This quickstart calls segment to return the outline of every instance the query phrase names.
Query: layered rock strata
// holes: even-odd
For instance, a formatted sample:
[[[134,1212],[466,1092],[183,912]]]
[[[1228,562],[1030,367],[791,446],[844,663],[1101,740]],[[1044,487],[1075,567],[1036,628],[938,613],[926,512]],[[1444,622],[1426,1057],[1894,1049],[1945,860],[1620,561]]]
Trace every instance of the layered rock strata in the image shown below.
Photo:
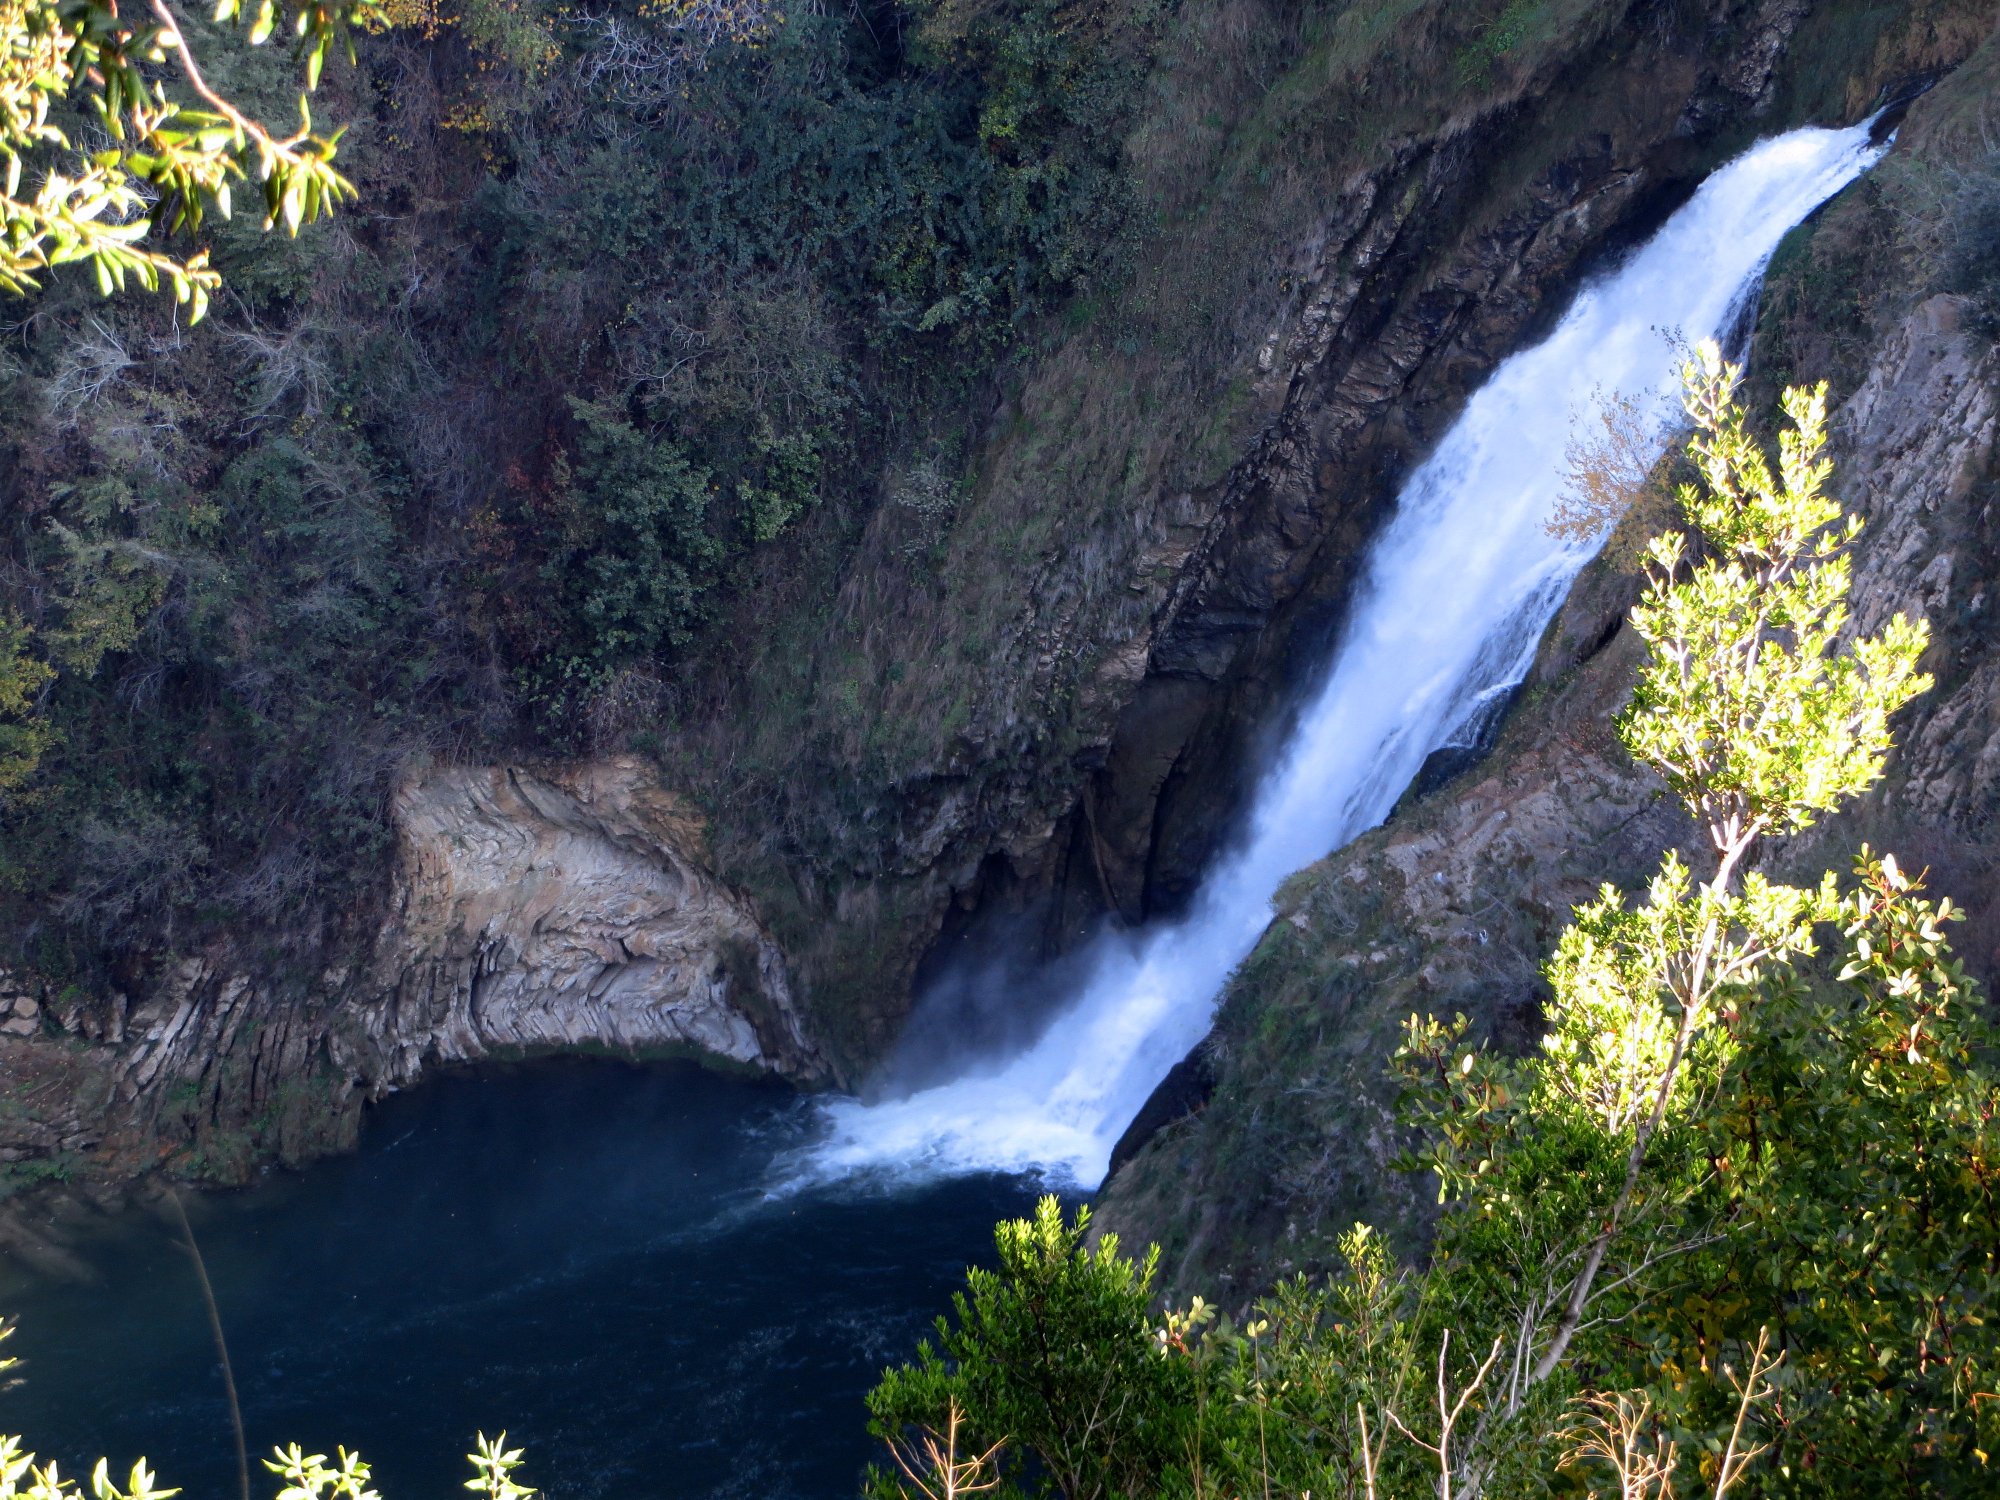
[[[0,1112],[0,1161],[64,1160],[99,1152],[136,1166],[165,1152],[214,1175],[241,1175],[263,1153],[298,1159],[350,1139],[360,1102],[439,1065],[562,1049],[685,1055],[815,1083],[826,1067],[802,1027],[785,961],[744,900],[706,869],[700,821],[637,759],[538,770],[516,767],[443,768],[410,778],[395,799],[400,855],[390,918],[363,960],[275,994],[225,953],[182,957],[136,1002],[125,995],[51,994],[13,975],[0,1052],[10,1108]]]

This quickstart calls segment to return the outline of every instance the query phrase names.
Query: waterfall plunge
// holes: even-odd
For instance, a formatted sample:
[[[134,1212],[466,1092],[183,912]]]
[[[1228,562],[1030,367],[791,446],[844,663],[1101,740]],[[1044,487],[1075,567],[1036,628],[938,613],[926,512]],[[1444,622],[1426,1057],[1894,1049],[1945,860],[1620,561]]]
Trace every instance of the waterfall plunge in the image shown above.
[[[1219,991],[1269,923],[1271,899],[1282,879],[1382,820],[1433,749],[1452,742],[1490,696],[1524,676],[1542,631],[1594,547],[1560,542],[1545,528],[1563,484],[1570,435],[1604,392],[1635,399],[1649,422],[1650,458],[1663,453],[1676,428],[1678,387],[1664,328],[1693,341],[1721,333],[1785,232],[1879,157],[1866,124],[1843,131],[1800,129],[1761,144],[1713,174],[1688,203],[1614,273],[1585,288],[1548,340],[1504,362],[1401,491],[1394,514],[1373,542],[1333,659],[1286,746],[1262,781],[1247,825],[1181,920],[1098,940],[1081,990],[1026,1051],[905,1097],[871,1104],[845,1099],[826,1104],[823,1136],[798,1163],[805,1181],[865,1173],[1041,1172],[1090,1189],[1103,1178],[1112,1146],[1156,1085],[1208,1030]]]

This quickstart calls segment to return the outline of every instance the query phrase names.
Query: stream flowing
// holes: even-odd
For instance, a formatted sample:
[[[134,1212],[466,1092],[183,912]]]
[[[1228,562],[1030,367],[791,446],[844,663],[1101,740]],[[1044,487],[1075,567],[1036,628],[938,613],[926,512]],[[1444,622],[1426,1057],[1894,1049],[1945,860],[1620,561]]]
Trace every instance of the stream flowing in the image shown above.
[[[1548,339],[1504,362],[1402,489],[1392,517],[1373,542],[1333,659],[1259,788],[1242,838],[1209,875],[1184,919],[1100,938],[1080,991],[1025,1051],[898,1099],[829,1103],[823,1136],[798,1163],[799,1180],[1029,1170],[1088,1189],[1102,1180],[1115,1142],[1168,1071],[1205,1035],[1225,980],[1260,938],[1280,882],[1382,820],[1434,750],[1468,741],[1475,726],[1530,666],[1538,641],[1575,575],[1602,540],[1564,540],[1548,530],[1566,481],[1568,447],[1606,399],[1635,404],[1647,462],[1660,457],[1680,426],[1675,348],[1722,334],[1734,321],[1785,233],[1880,157],[1867,123],[1845,130],[1799,129],[1757,145],[1713,174],[1640,250],[1581,292]]]

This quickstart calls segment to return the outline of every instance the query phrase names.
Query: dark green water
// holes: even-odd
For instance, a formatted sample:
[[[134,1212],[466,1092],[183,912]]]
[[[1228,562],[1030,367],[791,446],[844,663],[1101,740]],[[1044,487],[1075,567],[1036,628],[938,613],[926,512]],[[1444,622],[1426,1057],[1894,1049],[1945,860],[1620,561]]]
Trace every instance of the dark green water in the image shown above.
[[[220,1304],[248,1428],[256,1496],[277,1487],[254,1461],[280,1442],[359,1448],[386,1500],[446,1500],[469,1474],[462,1457],[478,1428],[529,1448],[524,1478],[556,1498],[849,1496],[871,1457],[860,1398],[885,1364],[907,1353],[972,1262],[992,1263],[992,1222],[1031,1203],[1034,1185],[1014,1178],[957,1179],[893,1192],[844,1190],[767,1198],[772,1160],[806,1130],[806,1106],[785,1091],[678,1068],[570,1061],[436,1080],[377,1109],[357,1155],[188,1202]],[[117,1470],[142,1454],[191,1500],[233,1500],[237,1474],[223,1389],[192,1266],[167,1223],[137,1212],[84,1245],[88,1283],[55,1282],[0,1263],[0,1308],[19,1314],[23,1385],[0,1393],[0,1425],[75,1473],[106,1453]]]

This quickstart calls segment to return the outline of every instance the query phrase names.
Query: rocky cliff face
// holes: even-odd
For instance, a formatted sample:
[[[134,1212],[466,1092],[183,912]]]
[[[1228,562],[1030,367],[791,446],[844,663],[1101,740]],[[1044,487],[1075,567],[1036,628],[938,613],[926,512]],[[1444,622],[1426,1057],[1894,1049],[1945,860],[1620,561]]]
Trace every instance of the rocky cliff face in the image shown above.
[[[1855,628],[1872,631],[1897,610],[1926,615],[1937,637],[1928,662],[1938,685],[1907,717],[1885,785],[1851,817],[1831,823],[1790,858],[1833,862],[1858,839],[1902,851],[1907,862],[1932,869],[1931,883],[1969,913],[1952,942],[1992,991],[2000,977],[2000,626],[2000,504],[2000,470],[1994,463],[1996,413],[2000,413],[2000,354],[1961,298],[1941,294],[1924,301],[1885,341],[1864,383],[1841,412],[1839,436],[1848,460],[1838,486],[1850,506],[1868,519],[1868,539],[1855,567]]]
[[[18,1162],[141,1165],[166,1157],[228,1176],[264,1153],[297,1157],[345,1139],[364,1096],[438,1063],[544,1046],[682,1047],[805,1080],[857,1076],[897,1035],[921,970],[998,913],[1052,954],[1105,920],[1137,920],[1185,900],[1299,678],[1337,621],[1359,551],[1406,470],[1495,362],[1548,319],[1593,260],[1642,234],[1711,167],[1753,136],[1811,117],[1853,119],[1904,82],[1954,65],[1993,24],[1980,0],[1806,6],[1791,0],[1704,0],[1672,6],[1544,0],[1505,34],[1469,33],[1449,0],[1315,12],[1248,1],[1189,5],[1160,56],[1129,154],[1155,217],[1132,276],[1010,365],[964,424],[969,484],[935,537],[914,539],[903,507],[880,505],[819,598],[749,596],[680,717],[647,727],[659,754],[561,767],[444,769],[410,780],[397,800],[398,868],[389,913],[358,912],[284,949],[247,938],[192,955],[147,955],[102,993],[57,994],[26,974],[0,1031],[0,1152]],[[1456,845],[1458,829],[1409,867],[1448,913],[1485,911],[1474,874],[1424,863]],[[1542,845],[1495,792],[1492,858],[1530,862]],[[1488,972],[1500,925],[1480,915],[1465,961]],[[1552,690],[1543,707],[1588,734],[1596,711]],[[1557,912],[1584,866],[1534,877]],[[1630,788],[1604,792],[1608,817],[1642,810]],[[1554,829],[1568,789],[1552,783],[1537,816]],[[1391,963],[1391,946],[1369,944],[1354,974]],[[684,792],[715,811],[703,839]]]
[[[399,1082],[415,1076],[427,1061],[460,1062],[500,1051],[595,1044],[632,1050],[679,1049],[812,1082],[825,1068],[802,1026],[783,958],[741,898],[705,869],[701,825],[640,761],[627,759],[537,774],[513,768],[452,769],[418,779],[404,789],[396,810],[405,848],[394,917],[373,964],[378,999],[360,1004],[354,1046],[376,1075]]]
[[[1530,1044],[1539,1008],[1538,966],[1574,905],[1606,880],[1632,887],[1691,832],[1657,783],[1626,758],[1611,726],[1628,693],[1640,646],[1620,622],[1637,591],[1636,545],[1669,518],[1649,506],[1629,515],[1551,629],[1532,680],[1486,763],[1401,808],[1385,826],[1294,878],[1280,898],[1278,918],[1236,978],[1200,1060],[1213,1085],[1183,1102],[1106,1187],[1099,1222],[1137,1240],[1162,1240],[1176,1285],[1249,1291],[1294,1268],[1320,1264],[1329,1236],[1361,1217],[1417,1239],[1431,1210],[1429,1186],[1389,1170],[1400,1143],[1385,1062],[1411,1012],[1466,1013],[1501,1047]],[[1932,886],[1971,910],[1954,943],[1989,988],[2000,973],[2000,839],[2000,640],[1990,595],[2000,560],[2000,475],[1993,452],[2000,355],[1962,297],[1938,294],[1881,321],[1832,427],[1837,493],[1868,522],[1855,563],[1856,628],[1871,629],[1899,610],[1931,619],[1936,689],[1906,714],[1888,777],[1860,806],[1766,855],[1781,873],[1842,867],[1863,839],[1931,869]],[[1950,159],[1935,124],[1986,83],[1994,47],[1963,78],[1915,110],[1889,174]],[[1792,258],[1851,240],[1855,221],[1871,212],[1868,190],[1853,191],[1803,237]],[[1901,280],[1869,292],[1886,314],[1900,288],[1921,289],[1921,270],[1906,260]],[[1754,357],[1772,363],[1792,354],[1767,316]]]
[[[1552,316],[1591,261],[1643,234],[1715,164],[1747,140],[1816,112],[1845,119],[1964,56],[1992,26],[1991,9],[1908,12],[1878,30],[1847,10],[1775,3],[1549,8],[1535,42],[1487,61],[1439,42],[1441,20],[1419,6],[1406,27],[1361,44],[1358,7],[1303,56],[1275,62],[1260,87],[1216,103],[1231,140],[1205,161],[1208,201],[1187,207],[1188,187],[1158,179],[1149,188],[1180,240],[1140,277],[1127,337],[1073,340],[995,396],[977,486],[957,512],[934,578],[914,579],[894,559],[903,536],[888,513],[870,531],[811,655],[815,701],[769,719],[808,730],[783,761],[791,779],[724,813],[716,837],[723,866],[753,892],[800,969],[816,1027],[847,1069],[864,1068],[895,1036],[925,954],[937,962],[995,917],[1053,954],[1106,920],[1132,922],[1180,906],[1226,829],[1297,684],[1336,628],[1359,552],[1404,474],[1496,361]],[[730,746],[754,707],[709,732]],[[1168,51],[1161,74],[1199,66]]]
[[[627,759],[542,770],[514,767],[448,768],[412,777],[398,794],[399,863],[390,918],[359,962],[323,973],[302,993],[273,993],[225,954],[185,957],[141,997],[55,995],[15,978],[0,1053],[14,1108],[0,1114],[0,1160],[69,1163],[94,1152],[130,1169],[168,1152],[212,1175],[237,1176],[264,1153],[294,1159],[349,1140],[363,1099],[417,1079],[427,1067],[557,1049],[598,1048],[645,1055],[690,1055],[812,1083],[825,1077],[825,1064],[804,1031],[783,958],[744,900],[706,869],[701,823],[639,760]]]

